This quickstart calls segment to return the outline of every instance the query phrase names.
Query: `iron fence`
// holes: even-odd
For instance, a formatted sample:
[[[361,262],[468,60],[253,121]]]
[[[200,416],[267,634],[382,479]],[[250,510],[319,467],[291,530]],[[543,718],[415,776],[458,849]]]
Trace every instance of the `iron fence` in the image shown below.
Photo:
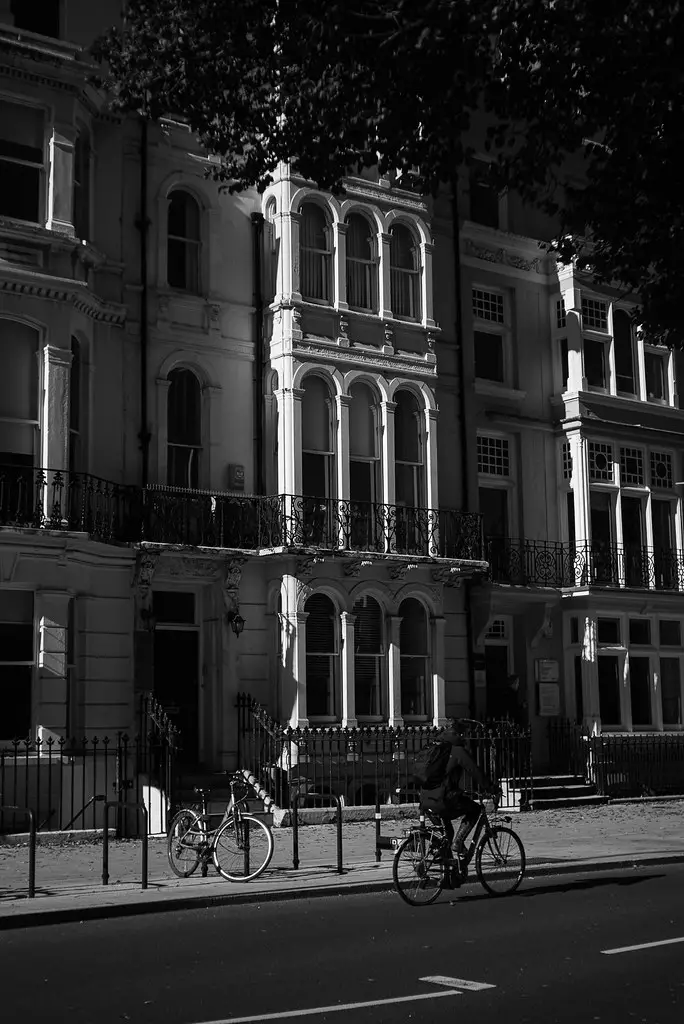
[[[599,795],[609,797],[684,794],[684,733],[645,733],[588,735],[580,726],[569,723],[553,723],[549,729],[549,745],[552,770],[566,771],[583,777],[594,784]]]
[[[137,803],[146,806],[150,834],[166,832],[173,791],[174,749],[161,737],[141,735],[136,737],[119,734],[114,738],[87,738],[81,739],[53,738],[17,740],[0,747],[0,803],[29,809],[34,813],[37,831],[48,831],[102,829],[104,825],[104,802],[114,800],[131,806],[131,811],[119,814],[117,824],[118,833],[129,837],[141,833],[144,818],[133,808]],[[16,832],[24,823],[9,811],[0,814],[0,832]]]
[[[587,586],[666,590],[684,590],[684,555],[677,551],[636,546],[581,542],[572,544],[548,541],[515,540],[488,538],[485,545],[485,557],[489,564],[489,574],[492,581],[520,585],[531,585],[561,587]]]
[[[298,790],[302,801],[308,792],[312,794],[311,804],[335,794],[350,806],[375,805],[377,798],[382,804],[416,802],[418,791],[413,776],[415,756],[440,731],[429,725],[404,726],[399,728],[377,725],[346,728],[340,726],[293,728],[279,724],[247,694],[240,694],[237,701],[238,723],[238,761],[248,767],[279,806],[290,806],[292,789]],[[472,722],[465,740],[479,766],[494,779],[505,780],[503,802],[504,807],[524,807],[531,797],[531,748],[529,731],[506,721],[485,724]]]

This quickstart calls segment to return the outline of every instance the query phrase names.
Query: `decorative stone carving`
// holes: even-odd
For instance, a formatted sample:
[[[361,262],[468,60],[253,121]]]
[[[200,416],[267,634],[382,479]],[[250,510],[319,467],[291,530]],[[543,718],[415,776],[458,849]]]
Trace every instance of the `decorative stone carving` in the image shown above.
[[[349,327],[349,322],[348,318],[343,313],[339,318],[339,331],[337,339],[337,344],[341,347],[349,348],[350,344],[350,340],[348,335]]]
[[[194,578],[212,580],[218,577],[221,565],[217,559],[205,558],[196,558],[189,556],[180,556],[168,561],[166,568],[169,574],[173,576],[186,576]]]
[[[220,328],[221,316],[221,306],[217,304],[210,304],[207,309],[208,314],[209,328],[215,330]]]
[[[295,573],[298,579],[310,578],[312,574],[315,564],[323,561],[323,559],[312,556],[301,558],[296,561]]]
[[[388,573],[391,579],[396,580],[403,580],[410,570],[419,568],[419,563],[412,563],[400,562],[398,563],[394,563],[388,566]]]
[[[509,251],[504,248],[492,249],[478,245],[470,239],[466,239],[465,247],[467,255],[484,261],[503,264],[528,272],[541,272],[542,258],[528,259],[514,252]]]
[[[238,590],[241,581],[242,571],[242,566],[246,563],[246,558],[234,557],[225,563],[224,581],[223,584],[225,590]]]
[[[383,322],[384,340],[385,350],[389,347],[393,352],[394,346],[394,330],[392,324],[387,321]]]
[[[457,588],[462,584],[464,578],[459,568],[455,567],[441,567],[432,571],[432,579],[436,582],[448,587]]]
[[[343,562],[343,571],[346,576],[351,577],[359,577],[362,568],[372,566],[373,562],[369,559],[363,559],[351,558],[353,559],[348,559]]]
[[[154,622],[152,610],[152,581],[160,556],[160,552],[145,549],[137,551],[133,577],[133,584],[135,591],[136,631],[150,631],[154,629]]]
[[[312,586],[297,579],[296,589],[297,597],[297,606],[302,607],[313,593],[314,589]]]

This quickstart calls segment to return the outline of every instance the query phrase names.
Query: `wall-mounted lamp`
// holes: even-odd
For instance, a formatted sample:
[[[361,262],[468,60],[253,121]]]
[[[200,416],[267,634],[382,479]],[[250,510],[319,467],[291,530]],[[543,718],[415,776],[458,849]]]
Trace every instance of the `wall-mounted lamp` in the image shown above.
[[[232,611],[226,614],[226,621],[229,622],[232,629],[237,638],[239,637],[245,626],[245,621],[238,611]]]

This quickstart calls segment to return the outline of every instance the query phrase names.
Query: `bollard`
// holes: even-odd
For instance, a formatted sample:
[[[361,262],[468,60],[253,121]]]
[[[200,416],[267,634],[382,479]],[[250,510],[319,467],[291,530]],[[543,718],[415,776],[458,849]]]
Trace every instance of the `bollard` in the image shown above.
[[[380,802],[379,795],[376,796],[375,815],[375,836],[376,840],[375,857],[376,863],[381,861],[382,852],[380,847],[381,829],[381,821]]]
[[[143,815],[143,828],[141,852],[141,888],[145,891],[148,887],[148,815],[146,806],[141,803],[128,803],[124,801],[105,801],[104,806],[103,855],[102,884],[106,886],[109,882],[109,848],[108,825],[108,814],[109,808],[114,807],[121,809],[136,809]]]
[[[9,812],[22,814],[28,819],[29,825],[29,835],[28,898],[35,898],[35,892],[36,845],[37,841],[37,832],[35,816],[31,809],[14,805],[2,805],[0,808],[0,813]]]
[[[293,867],[296,871],[299,867],[298,831],[298,792],[294,790],[292,798],[292,830],[293,852]]]

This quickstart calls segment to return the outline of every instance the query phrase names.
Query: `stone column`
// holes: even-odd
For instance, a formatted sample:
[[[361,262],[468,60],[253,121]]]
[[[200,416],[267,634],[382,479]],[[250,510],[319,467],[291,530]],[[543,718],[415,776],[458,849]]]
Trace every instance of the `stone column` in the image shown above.
[[[379,318],[392,318],[391,301],[390,247],[391,236],[387,233],[380,233],[379,238],[379,294],[378,298]]]
[[[302,435],[301,402],[304,393],[303,389],[283,388],[276,392],[278,407],[278,445],[279,467],[278,493],[290,495],[301,495],[302,485],[301,446]]]
[[[395,501],[395,444],[394,415],[396,408],[396,403],[391,401],[382,401],[380,405],[381,419],[381,448],[382,470],[382,500],[384,504],[393,505]]]
[[[275,303],[288,303],[301,301],[300,280],[300,233],[301,215],[287,210],[275,218],[280,221],[280,242],[279,257],[278,290],[274,299]]]
[[[47,228],[74,237],[73,210],[73,191],[76,130],[74,125],[55,123],[52,128],[52,134],[49,141],[50,163],[50,170],[48,196]]]
[[[401,712],[401,677],[400,654],[400,629],[402,620],[400,616],[389,616],[387,634],[389,638],[388,653],[388,725],[395,728],[403,726],[403,718]]]
[[[43,428],[41,461],[43,467],[55,470],[65,470],[68,466],[69,430],[70,377],[72,354],[70,349],[64,349],[51,345],[46,345],[43,350]]]
[[[446,726],[445,681],[445,629],[446,621],[443,616],[435,616],[432,621],[432,702],[433,724],[438,727]]]
[[[206,384],[202,388],[202,421],[201,425],[203,450],[200,462],[199,473],[199,488],[225,490],[228,485],[226,466],[222,462],[221,458],[223,442],[222,431],[221,403],[222,387]],[[253,488],[247,487],[249,493]]]
[[[348,224],[338,222],[334,225],[333,244],[333,264],[334,294],[334,304],[337,309],[348,309],[348,305],[346,285],[346,244]]]
[[[422,322],[425,327],[435,327],[435,322],[433,316],[433,284],[432,261],[434,250],[434,245],[430,243],[421,242],[420,247],[422,269],[421,278],[421,318]]]
[[[67,710],[67,659],[70,594],[66,592],[38,591],[35,596],[35,614],[39,625],[38,691],[35,703],[35,719],[39,737],[43,740],[65,738],[68,730]]]
[[[342,727],[356,727],[357,723],[355,707],[355,675],[354,652],[356,616],[344,610],[341,614],[342,650],[341,665]]]
[[[159,483],[165,483],[167,479],[168,445],[168,395],[171,382],[165,378],[157,378],[155,382],[156,386],[156,392],[157,418],[156,422],[157,432],[157,470],[156,477]]]
[[[584,728],[591,734],[598,734],[601,730],[601,725],[598,682],[597,641],[597,624],[595,616],[587,615],[584,622],[582,653],[582,681],[584,714],[583,721]]]
[[[568,375],[567,390],[571,392],[588,389],[587,381],[583,369],[583,348],[581,322],[581,293],[579,288],[574,287],[574,282],[571,277],[570,281],[561,281],[562,297],[565,305],[566,321],[566,333],[568,349]]]

